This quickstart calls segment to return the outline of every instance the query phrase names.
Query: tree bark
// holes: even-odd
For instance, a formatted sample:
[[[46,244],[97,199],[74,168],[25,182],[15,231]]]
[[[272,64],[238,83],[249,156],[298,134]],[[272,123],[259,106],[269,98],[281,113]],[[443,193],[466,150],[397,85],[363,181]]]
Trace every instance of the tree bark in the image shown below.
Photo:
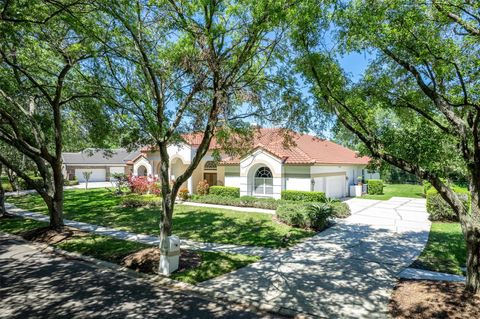
[[[17,185],[18,177],[14,176],[14,173],[11,169],[10,171],[7,167],[6,172],[6,174],[12,189],[12,191],[17,191]]]
[[[478,225],[468,225],[465,231],[465,235],[467,246],[467,264],[466,266],[467,270],[466,289],[471,292],[476,294],[480,292],[480,240],[480,233]]]
[[[0,212],[1,216],[3,216],[7,215],[6,209],[5,206],[5,190],[2,183],[2,178],[3,166],[0,162]]]

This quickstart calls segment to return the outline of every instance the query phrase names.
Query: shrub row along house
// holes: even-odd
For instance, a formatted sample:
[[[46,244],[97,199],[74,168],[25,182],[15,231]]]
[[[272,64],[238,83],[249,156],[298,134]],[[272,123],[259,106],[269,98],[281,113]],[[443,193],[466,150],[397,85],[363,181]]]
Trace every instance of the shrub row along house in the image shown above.
[[[282,190],[320,191],[325,193],[327,197],[340,198],[348,195],[348,186],[357,183],[357,177],[362,176],[369,161],[369,157],[359,157],[356,152],[327,140],[312,136],[274,128],[257,128],[250,142],[249,151],[243,156],[231,157],[223,154],[220,161],[215,161],[212,152],[221,148],[216,139],[212,140],[209,151],[187,182],[183,185],[191,194],[196,192],[196,187],[200,181],[207,180],[210,185],[219,185],[239,187],[241,196],[248,195],[252,196],[280,198]],[[109,173],[123,170],[126,174],[132,173],[133,175],[158,177],[161,159],[158,151],[151,147],[145,147],[139,152],[128,153],[124,150],[113,150],[116,155],[109,157],[96,153],[91,157],[83,155],[85,162],[83,166],[77,162],[72,166],[72,156],[81,162],[80,155],[64,154],[67,175],[74,175],[81,181],[82,171],[88,169],[95,170],[92,181],[107,180]],[[201,134],[188,134],[183,137],[186,142],[169,146],[168,151],[170,158],[170,177],[174,179],[183,173],[193,158],[202,137]]]

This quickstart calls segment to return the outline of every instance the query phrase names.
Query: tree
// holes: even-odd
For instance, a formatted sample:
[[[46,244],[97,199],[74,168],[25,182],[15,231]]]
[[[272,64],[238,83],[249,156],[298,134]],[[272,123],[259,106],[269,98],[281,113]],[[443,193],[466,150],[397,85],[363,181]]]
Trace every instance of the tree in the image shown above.
[[[85,184],[85,189],[88,189],[88,183],[92,174],[92,171],[84,171],[82,174],[84,178],[86,183]]]
[[[16,160],[0,153],[0,161],[3,165],[25,181],[28,187],[36,190],[46,203],[49,211],[51,228],[58,229],[63,226],[63,176],[62,172],[63,116],[66,112],[75,112],[82,109],[83,105],[90,105],[89,99],[95,97],[96,86],[85,84],[89,78],[86,74],[92,69],[86,61],[91,58],[96,49],[82,34],[84,25],[89,21],[84,19],[81,24],[71,16],[75,12],[79,14],[89,10],[89,6],[85,3],[61,1],[36,3],[17,1],[5,1],[0,18],[0,32],[2,36],[0,43],[0,142],[13,148],[33,162],[39,174],[42,178],[41,182],[33,180]]]
[[[292,34],[292,40],[297,50],[296,63],[306,82],[310,84],[316,107],[325,110],[362,141],[363,151],[374,158],[395,166],[430,182],[458,215],[466,241],[468,253],[466,289],[476,293],[480,291],[480,139],[479,133],[480,111],[478,65],[479,33],[479,2],[441,1],[365,1],[357,0],[338,7],[335,13],[324,8],[296,21],[296,29]],[[336,37],[343,52],[367,51],[374,55],[364,76],[358,83],[352,82],[339,66],[332,53],[324,49],[322,38],[328,13],[335,24]],[[471,206],[464,206],[459,197],[442,179],[450,168],[464,172],[469,182]]]
[[[109,88],[113,88],[112,103],[131,135],[130,141],[150,145],[159,152],[161,160],[160,175],[162,198],[160,225],[161,255],[168,255],[167,237],[172,234],[172,219],[175,200],[182,184],[186,182],[207,152],[213,136],[221,143],[233,135],[248,132],[249,128],[240,119],[260,116],[270,112],[270,105],[261,104],[266,101],[260,94],[272,85],[268,77],[267,68],[271,63],[282,32],[276,28],[289,5],[288,1],[140,1],[121,1],[114,5],[108,3],[100,8],[107,15],[102,42],[108,45],[111,50],[104,60],[108,72],[104,75]],[[172,183],[169,174],[169,161],[168,146],[182,141],[182,133],[200,132],[201,140],[193,158],[183,174],[175,177]],[[278,99],[281,94],[270,94]]]
[[[5,206],[5,190],[3,186],[3,166],[0,162],[0,217],[3,217],[7,215],[7,212]]]

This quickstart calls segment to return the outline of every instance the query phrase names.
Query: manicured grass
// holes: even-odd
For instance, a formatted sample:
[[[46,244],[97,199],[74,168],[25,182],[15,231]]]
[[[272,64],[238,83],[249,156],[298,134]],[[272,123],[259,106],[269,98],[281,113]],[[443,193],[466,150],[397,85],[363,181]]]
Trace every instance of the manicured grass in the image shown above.
[[[423,189],[421,185],[403,184],[385,184],[383,190],[383,195],[367,195],[369,194],[357,198],[369,199],[384,200],[388,200],[393,197],[400,197],[419,198],[423,198]]]
[[[432,224],[428,242],[420,257],[414,262],[413,267],[436,271],[462,275],[461,267],[464,267],[466,263],[466,246],[461,229],[460,224],[456,223],[444,223],[436,222]]]
[[[259,246],[275,248],[284,246],[282,239],[288,234],[290,245],[306,237],[313,236],[313,231],[298,229],[272,221],[272,215],[261,213],[248,213],[222,209],[206,208],[183,205],[176,205],[173,220],[174,234],[184,238],[202,242],[208,242],[230,244]],[[142,234],[158,235],[159,208],[124,208],[119,205],[121,198],[116,196],[104,189],[93,189],[89,190],[65,190],[65,205],[64,210],[65,218],[98,225],[106,226]],[[9,197],[7,201],[27,210],[46,213],[47,209],[42,199],[37,195],[33,194],[19,197]]]
[[[214,252],[198,251],[202,256],[202,262],[198,267],[184,271],[172,274],[170,278],[188,283],[195,284],[216,277],[242,267],[246,266],[251,263],[258,261],[261,257],[236,254],[231,254]]]
[[[89,235],[72,237],[53,245],[53,246],[70,252],[74,252],[110,262],[120,264],[123,258],[128,255],[140,250],[151,247],[150,245],[93,234],[87,234]],[[208,252],[198,251],[202,256],[202,261],[198,267],[180,272],[172,274],[171,278],[181,281],[193,284],[207,280],[224,274],[230,272],[254,262],[258,261],[261,257],[236,254],[230,254],[218,252]],[[0,231],[9,233],[18,234],[31,230],[47,226],[47,223],[30,219],[16,218],[0,219]]]

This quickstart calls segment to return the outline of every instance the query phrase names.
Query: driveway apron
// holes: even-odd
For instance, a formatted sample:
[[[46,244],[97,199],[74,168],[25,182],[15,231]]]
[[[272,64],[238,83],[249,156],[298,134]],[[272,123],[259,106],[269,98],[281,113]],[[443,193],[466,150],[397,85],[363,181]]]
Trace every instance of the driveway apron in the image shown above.
[[[361,199],[351,199],[347,201],[352,210],[352,216],[285,252],[269,256],[254,264],[217,278],[201,283],[201,286],[228,293],[240,298],[261,302],[318,317],[337,318],[386,318],[388,314],[388,302],[398,274],[415,260],[423,249],[427,241],[430,228],[424,199],[399,198],[395,197],[387,201],[380,201]]]

